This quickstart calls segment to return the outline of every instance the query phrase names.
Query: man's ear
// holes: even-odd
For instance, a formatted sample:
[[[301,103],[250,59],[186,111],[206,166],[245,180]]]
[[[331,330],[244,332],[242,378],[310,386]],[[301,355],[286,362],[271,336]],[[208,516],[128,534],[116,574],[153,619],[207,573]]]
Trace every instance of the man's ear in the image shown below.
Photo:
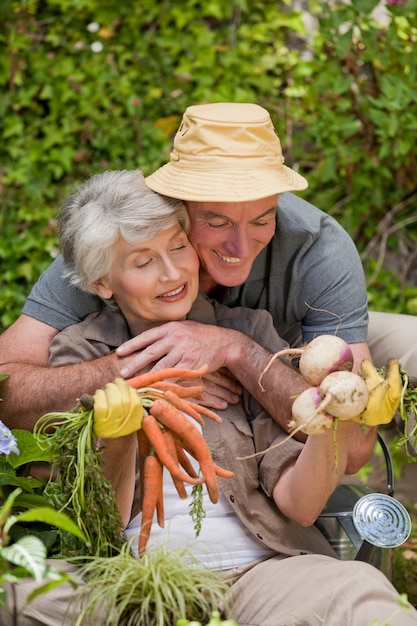
[[[112,290],[109,287],[105,278],[94,281],[91,285],[91,290],[97,295],[103,299],[107,300],[112,298],[113,294]]]

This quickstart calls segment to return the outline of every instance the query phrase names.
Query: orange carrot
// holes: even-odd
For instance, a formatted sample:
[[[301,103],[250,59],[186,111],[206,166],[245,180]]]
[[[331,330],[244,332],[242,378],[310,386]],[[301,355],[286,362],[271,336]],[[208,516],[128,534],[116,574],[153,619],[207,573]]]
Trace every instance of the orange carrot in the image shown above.
[[[162,431],[163,435],[166,445],[167,449],[178,465],[178,460],[177,451],[174,439],[171,431],[167,430]],[[184,481],[180,480],[175,476],[171,475],[172,479],[175,487],[180,498],[184,499],[188,496],[184,485]]]
[[[234,478],[235,474],[231,471],[223,468],[214,463],[215,472],[219,477],[226,478]]]
[[[196,405],[190,402],[183,398],[178,397],[176,394],[169,390],[165,392],[164,396],[165,400],[181,411],[185,412],[191,417],[203,428],[204,426],[204,421],[199,414],[196,409]]]
[[[190,476],[197,477],[197,474],[191,462],[187,456],[181,444],[177,438],[173,436],[174,443],[175,443],[178,461],[183,468]]]
[[[150,451],[150,443],[145,433],[142,429],[137,431],[138,453],[139,472],[140,490],[140,501],[142,507],[144,488],[144,463],[146,458]]]
[[[179,480],[186,482],[193,485],[203,483],[203,478],[194,478],[186,474],[180,467],[177,461],[173,458],[168,450],[160,427],[154,416],[152,414],[143,416],[142,424],[142,428],[147,436],[160,462],[167,468],[169,472]],[[161,400],[157,400],[154,402],[164,402]]]
[[[198,378],[204,375],[207,371],[208,367],[204,364],[200,369],[196,370],[177,368],[170,368],[164,369],[154,372],[150,372],[125,380],[132,387],[136,389],[144,387],[149,387],[158,382],[159,381],[171,378],[179,379],[180,378]]]
[[[165,524],[164,523],[164,510],[163,489],[163,478],[161,481],[160,488],[156,505],[157,521],[158,525],[162,528],[164,528]]]
[[[193,442],[197,441],[205,446],[205,442],[198,428],[192,423],[190,419],[171,404],[163,399],[156,399],[149,409],[149,413],[155,417],[164,427],[172,431],[178,438],[188,442],[193,447]]]
[[[190,475],[197,475],[194,470],[191,462],[187,456],[179,440],[174,437],[173,436],[176,447],[178,460],[180,464]],[[213,462],[215,472],[219,477],[226,478],[230,479],[235,477],[234,472],[221,467]],[[190,450],[187,450],[195,459],[196,457]]]
[[[175,393],[178,397],[185,398],[199,398],[203,392],[205,388],[203,385],[198,385],[186,387],[176,383],[164,380],[156,383],[152,386],[158,390],[165,392],[169,390]]]
[[[144,467],[144,489],[142,507],[142,517],[141,526],[138,544],[139,555],[142,556],[146,548],[149,538],[153,519],[161,489],[163,469],[161,463],[155,455],[150,454],[145,458]]]
[[[185,449],[190,449],[200,465],[201,470],[207,489],[210,498],[213,503],[218,502],[219,492],[218,485],[212,458],[210,452],[204,439],[199,431],[193,423],[173,406],[163,400],[157,399],[150,408],[149,412],[153,415],[178,438]]]
[[[196,405],[196,409],[200,414],[209,418],[216,422],[220,423],[222,422],[222,418],[217,414],[211,410],[209,408],[198,403],[192,403]]]
[[[204,422],[200,415],[203,415],[218,423],[222,423],[222,418],[216,413],[207,407],[204,406],[197,402],[193,402],[186,399],[191,397],[195,398],[197,397],[190,394],[183,393],[179,393],[174,389],[167,387],[163,396],[168,401],[179,409],[187,413],[192,417],[204,428]],[[183,390],[187,388],[179,388]]]

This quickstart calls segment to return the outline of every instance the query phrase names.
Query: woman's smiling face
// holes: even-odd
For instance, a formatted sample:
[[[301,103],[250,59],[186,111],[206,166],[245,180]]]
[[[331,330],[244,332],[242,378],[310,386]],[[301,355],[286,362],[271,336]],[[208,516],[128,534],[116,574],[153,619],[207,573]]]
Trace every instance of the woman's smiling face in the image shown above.
[[[134,327],[138,322],[152,325],[156,323],[184,319],[198,294],[199,268],[198,256],[181,226],[177,225],[159,234],[152,239],[136,244],[131,244],[121,239],[115,244],[115,258],[109,273],[93,285],[94,292],[106,300],[113,297],[124,315],[130,327]]]

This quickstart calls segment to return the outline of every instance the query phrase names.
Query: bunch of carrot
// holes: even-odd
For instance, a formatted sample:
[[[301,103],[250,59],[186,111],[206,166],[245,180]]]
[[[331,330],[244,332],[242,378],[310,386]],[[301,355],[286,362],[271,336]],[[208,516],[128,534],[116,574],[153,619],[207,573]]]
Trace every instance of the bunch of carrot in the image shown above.
[[[137,390],[144,410],[141,430],[137,431],[140,476],[142,520],[139,538],[139,555],[143,555],[149,538],[153,518],[156,510],[158,525],[164,527],[163,480],[163,470],[165,466],[171,476],[179,497],[183,499],[187,497],[184,483],[195,485],[205,482],[209,497],[214,504],[218,501],[219,493],[217,477],[231,478],[235,475],[214,463],[209,449],[199,429],[186,415],[192,418],[203,428],[205,417],[221,422],[221,418],[211,410],[186,398],[198,399],[205,388],[201,385],[185,387],[167,379],[193,379],[201,377],[206,371],[205,367],[197,370],[171,368],[141,375],[126,381],[129,385]],[[200,466],[201,477],[197,475],[186,453],[195,458]]]

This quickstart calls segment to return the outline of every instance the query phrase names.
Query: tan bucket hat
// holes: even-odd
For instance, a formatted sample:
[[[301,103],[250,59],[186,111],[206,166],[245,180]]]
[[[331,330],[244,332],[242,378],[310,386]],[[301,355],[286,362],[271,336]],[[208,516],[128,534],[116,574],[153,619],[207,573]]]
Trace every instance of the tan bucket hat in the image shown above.
[[[219,202],[250,201],[289,191],[303,190],[309,185],[302,176],[284,164],[280,141],[275,131],[268,111],[256,104],[244,103],[213,103],[187,107],[174,140],[173,149],[170,155],[170,161],[145,179],[146,184],[154,191],[170,197],[186,200]]]

